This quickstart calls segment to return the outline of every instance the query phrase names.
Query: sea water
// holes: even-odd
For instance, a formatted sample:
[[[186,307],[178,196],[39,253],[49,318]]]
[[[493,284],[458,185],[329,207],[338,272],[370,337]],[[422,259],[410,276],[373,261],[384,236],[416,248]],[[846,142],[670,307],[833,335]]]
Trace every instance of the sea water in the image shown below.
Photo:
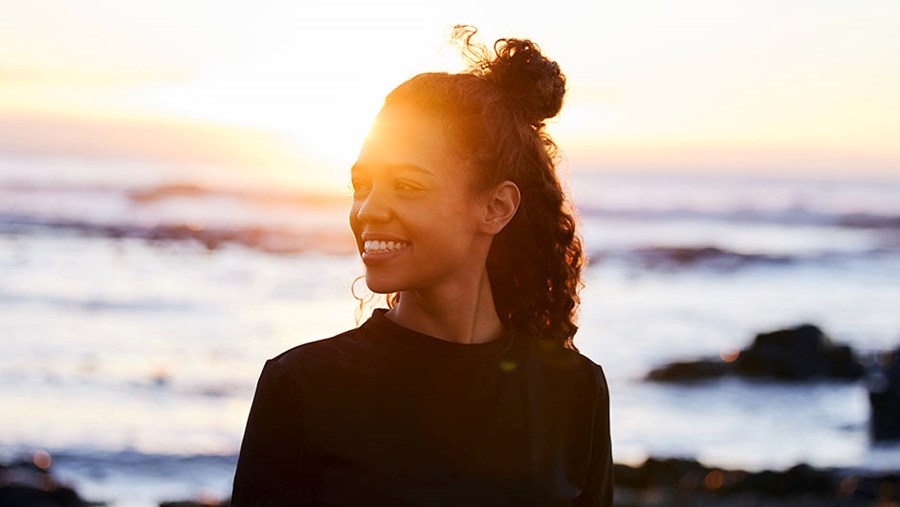
[[[87,498],[122,506],[149,506],[171,499],[227,497],[255,383],[265,360],[294,345],[331,336],[356,325],[352,282],[362,271],[347,224],[348,192],[328,195],[264,184],[264,177],[221,169],[72,158],[0,157],[0,458],[11,459],[45,449],[53,459],[53,471]],[[900,470],[900,447],[869,442],[868,401],[864,382],[789,383],[727,379],[689,385],[648,384],[642,376],[668,361],[719,356],[749,345],[755,334],[807,322],[818,325],[836,341],[852,345],[863,357],[900,346],[900,180],[777,175],[609,173],[574,167],[570,177],[588,258],[576,346],[603,367],[610,382],[612,435],[616,461],[636,464],[647,456],[696,458],[709,465],[751,469],[785,468],[801,462],[821,466]]]

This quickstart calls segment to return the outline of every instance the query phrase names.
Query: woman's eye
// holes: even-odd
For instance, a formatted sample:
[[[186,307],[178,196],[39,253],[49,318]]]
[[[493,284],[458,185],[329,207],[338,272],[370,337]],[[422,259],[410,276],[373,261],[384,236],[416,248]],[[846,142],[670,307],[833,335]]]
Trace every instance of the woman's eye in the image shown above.
[[[370,185],[368,182],[360,180],[353,180],[351,183],[351,188],[355,196],[365,194],[370,189]]]
[[[399,191],[409,191],[422,190],[421,186],[415,183],[407,181],[400,180],[395,183],[395,189]]]

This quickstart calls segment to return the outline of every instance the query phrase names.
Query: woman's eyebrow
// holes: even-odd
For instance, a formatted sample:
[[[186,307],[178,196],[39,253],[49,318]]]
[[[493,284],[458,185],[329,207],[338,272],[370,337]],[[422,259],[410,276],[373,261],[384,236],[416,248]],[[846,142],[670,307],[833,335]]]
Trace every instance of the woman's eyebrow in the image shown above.
[[[420,173],[429,176],[434,176],[434,173],[430,170],[414,164],[408,163],[402,163],[398,164],[391,164],[382,166],[384,171],[391,173],[395,173],[409,171]],[[368,173],[370,171],[370,167],[356,162],[351,168],[351,175],[359,175]]]
[[[366,171],[366,167],[358,163],[354,163],[350,170],[351,176],[354,176],[359,174],[360,173],[365,173]]]
[[[433,176],[435,174],[433,172],[427,169],[417,165],[413,164],[393,164],[386,167],[387,171],[396,172],[409,171],[418,172],[429,176]]]

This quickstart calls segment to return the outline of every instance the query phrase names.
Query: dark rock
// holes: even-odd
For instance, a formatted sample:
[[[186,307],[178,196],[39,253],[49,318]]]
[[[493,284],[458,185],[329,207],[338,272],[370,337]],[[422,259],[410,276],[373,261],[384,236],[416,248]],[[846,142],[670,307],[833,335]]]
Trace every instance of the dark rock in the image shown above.
[[[900,346],[893,351],[882,355],[867,380],[871,410],[870,430],[873,440],[900,440]]]
[[[833,469],[817,469],[805,464],[795,466],[787,470],[754,472],[708,467],[690,459],[663,459],[649,458],[641,466],[615,465],[616,507],[685,506],[751,506],[794,507],[898,505],[900,501],[900,478],[897,473],[848,473]]]
[[[862,378],[865,370],[851,349],[844,345],[837,345],[815,325],[804,324],[796,327],[757,335],[750,348],[742,351],[734,363],[735,372],[741,375],[769,377],[787,380],[802,380],[818,377],[853,380]]]
[[[786,471],[781,472],[765,471],[748,475],[740,487],[741,490],[751,490],[765,494],[777,496],[800,492],[804,493],[827,494],[836,491],[838,484],[832,474],[826,471],[815,469],[805,464],[799,464]]]
[[[18,234],[49,229],[69,231],[80,235],[118,239],[135,238],[142,239],[152,244],[160,244],[178,242],[196,242],[212,252],[226,245],[238,244],[250,248],[274,254],[290,254],[308,251],[314,246],[327,251],[342,252],[346,251],[346,242],[337,238],[334,234],[313,233],[308,231],[250,225],[232,229],[186,224],[168,224],[146,225],[126,223],[115,223],[103,224],[86,221],[63,219],[36,219],[32,217],[6,214],[0,214],[0,233],[7,232]]]
[[[160,502],[160,507],[230,507],[230,499],[220,501],[200,500],[190,500],[172,501]]]
[[[83,501],[74,490],[60,483],[49,473],[49,469],[40,468],[30,461],[23,460],[9,464],[0,464],[0,506],[7,507],[86,507],[100,504]]]
[[[774,264],[786,264],[791,262],[791,258],[759,254],[748,254],[731,251],[712,246],[702,247],[653,247],[636,249],[630,254],[635,258],[641,260],[644,266],[653,269],[664,267],[679,267],[701,265],[728,271],[736,269],[753,263]]]
[[[886,505],[890,505],[889,501],[900,502],[900,474],[894,473],[889,474],[870,476],[849,476],[842,482],[842,486],[849,482],[849,488],[841,493],[872,501],[882,501]]]
[[[633,467],[616,463],[614,473],[616,486],[634,489],[644,489],[665,484],[677,484],[684,475],[704,468],[699,463],[693,460],[672,458],[666,459],[658,459],[650,457],[639,467]]]
[[[647,376],[648,380],[674,382],[705,380],[730,375],[769,378],[782,380],[801,381],[819,379],[856,380],[863,377],[866,369],[849,346],[836,344],[815,325],[804,324],[796,327],[757,335],[750,347],[741,351],[728,361],[717,359],[702,359],[694,361],[678,361],[652,370]]]
[[[668,382],[679,382],[703,380],[720,377],[730,373],[731,368],[730,364],[720,360],[699,360],[697,361],[678,361],[653,370],[646,376],[650,380]]]
[[[629,249],[598,251],[590,252],[588,256],[589,265],[610,260],[617,260],[626,262],[646,269],[667,271],[698,267],[727,272],[753,265],[785,265],[798,261],[798,257],[761,254],[750,254],[732,251],[713,246],[684,247],[680,246],[651,246]]]
[[[55,489],[45,490],[23,485],[0,486],[0,504],[4,507],[85,507],[92,504],[84,503],[75,491],[67,487],[59,487]]]

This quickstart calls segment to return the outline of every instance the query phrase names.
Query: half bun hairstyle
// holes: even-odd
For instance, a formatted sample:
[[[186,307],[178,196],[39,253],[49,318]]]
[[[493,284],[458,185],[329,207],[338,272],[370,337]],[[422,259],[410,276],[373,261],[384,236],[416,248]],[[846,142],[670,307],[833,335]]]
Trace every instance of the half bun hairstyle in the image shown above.
[[[530,40],[512,39],[500,39],[493,45],[497,57],[481,68],[484,79],[496,85],[506,99],[509,107],[517,112],[536,129],[544,127],[544,120],[556,116],[562,108],[565,91],[565,78],[556,62],[548,59],[542,55],[538,46]]]
[[[513,181],[520,189],[521,201],[515,216],[494,239],[487,260],[487,269],[497,313],[504,324],[516,331],[537,337],[542,343],[555,344],[577,351],[572,338],[577,331],[576,318],[584,259],[573,208],[563,191],[556,173],[557,147],[545,129],[545,120],[556,116],[562,108],[566,80],[557,63],[545,57],[535,43],[527,39],[504,38],[496,41],[491,51],[472,40],[478,30],[468,25],[456,25],[451,38],[459,45],[469,67],[462,73],[435,72],[419,74],[398,86],[385,99],[384,108],[406,106],[440,118],[449,141],[464,164],[466,174],[477,190],[487,189],[505,180]],[[399,300],[399,294],[390,294],[387,303],[392,308]]]

